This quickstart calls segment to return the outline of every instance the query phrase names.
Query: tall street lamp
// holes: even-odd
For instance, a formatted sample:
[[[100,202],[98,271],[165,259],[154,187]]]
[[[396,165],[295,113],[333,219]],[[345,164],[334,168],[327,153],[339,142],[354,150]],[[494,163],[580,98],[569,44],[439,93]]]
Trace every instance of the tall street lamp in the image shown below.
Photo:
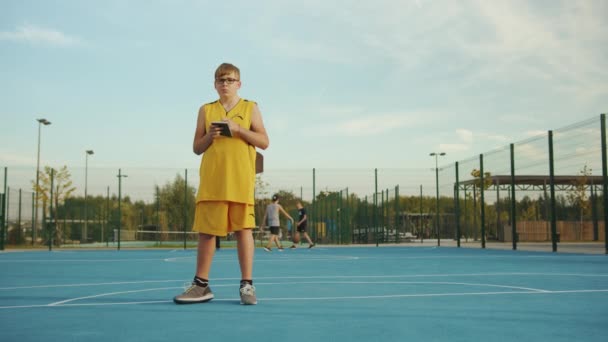
[[[85,221],[84,226],[84,230],[83,235],[81,241],[82,239],[85,244],[88,240],[88,219],[87,204],[88,198],[87,194],[88,178],[88,156],[94,154],[94,150],[86,150],[85,157],[85,179],[84,202],[84,219]]]
[[[34,220],[32,224],[32,244],[35,244],[36,238],[36,229],[37,229],[36,225],[38,218],[38,210],[39,194],[39,177],[40,151],[41,125],[49,125],[52,123],[45,118],[36,119],[39,123],[38,138],[37,161],[36,183],[35,196],[35,203]]]
[[[121,234],[121,186],[121,182],[123,177],[129,177],[126,175],[121,174],[121,169],[119,169],[119,172],[117,176],[119,181],[118,202],[118,242],[117,249],[120,250]]]
[[[439,218],[439,203],[438,172],[438,157],[440,156],[444,156],[447,154],[444,152],[433,152],[428,155],[436,157],[435,158],[435,165],[436,187],[436,207],[435,222],[437,237],[437,245],[440,246],[440,239]]]

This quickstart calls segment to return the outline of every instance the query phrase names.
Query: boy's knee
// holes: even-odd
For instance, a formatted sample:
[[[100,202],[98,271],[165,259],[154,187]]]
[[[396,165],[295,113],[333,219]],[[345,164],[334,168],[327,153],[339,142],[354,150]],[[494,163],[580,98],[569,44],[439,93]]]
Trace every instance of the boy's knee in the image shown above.
[[[215,239],[216,236],[214,235],[203,233],[199,233],[199,240],[208,240]]]
[[[243,236],[252,235],[252,230],[250,229],[241,229],[243,230],[236,231],[234,232],[237,237]]]

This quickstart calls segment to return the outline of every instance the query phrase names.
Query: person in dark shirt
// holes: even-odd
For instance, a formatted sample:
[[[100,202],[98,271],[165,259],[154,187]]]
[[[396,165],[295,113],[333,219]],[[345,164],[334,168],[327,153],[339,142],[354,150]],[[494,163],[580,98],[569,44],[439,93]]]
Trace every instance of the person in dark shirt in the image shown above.
[[[296,224],[296,231],[294,235],[293,245],[289,248],[293,249],[297,248],[296,244],[300,242],[300,234],[302,234],[309,244],[309,248],[315,247],[315,245],[310,238],[306,231],[307,225],[307,217],[306,210],[300,201],[296,202],[296,206],[298,210],[298,220]]]

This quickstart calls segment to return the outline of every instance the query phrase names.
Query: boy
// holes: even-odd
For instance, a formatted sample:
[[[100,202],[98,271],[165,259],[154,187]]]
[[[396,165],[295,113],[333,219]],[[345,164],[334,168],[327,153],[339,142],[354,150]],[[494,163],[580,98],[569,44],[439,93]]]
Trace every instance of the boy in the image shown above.
[[[200,183],[197,195],[193,230],[199,232],[198,240],[196,274],[191,286],[180,295],[174,297],[174,302],[180,304],[206,302],[214,298],[209,285],[209,274],[215,250],[216,236],[226,236],[228,232],[234,232],[237,240],[237,250],[241,273],[240,291],[240,303],[254,306],[257,302],[252,276],[254,245],[252,230],[255,225],[254,198],[256,147],[265,150],[270,144],[257,103],[239,98],[238,91],[241,85],[239,68],[231,64],[223,63],[215,70],[215,88],[219,96],[219,100],[200,106],[193,145],[194,154],[203,154],[200,169]],[[222,128],[211,123],[215,121],[225,121],[228,125],[231,136],[222,135]]]
[[[303,206],[300,201],[296,202],[296,206],[298,210],[298,222],[296,223],[297,227],[294,237],[294,243],[290,248],[292,249],[297,248],[296,243],[299,243],[300,239],[300,233],[302,233],[304,237],[309,243],[309,249],[315,246],[314,245],[306,231],[307,223],[307,217],[306,210]]]
[[[280,224],[279,213],[284,214],[293,224],[294,219],[286,212],[280,204],[278,204],[280,198],[278,194],[274,194],[272,198],[272,203],[267,206],[262,222],[260,229],[263,230],[266,223],[266,219],[268,218],[268,225],[270,228],[271,236],[264,250],[271,253],[271,247],[273,240],[277,246],[279,251],[283,251],[283,248],[280,243],[278,235],[279,234]]]

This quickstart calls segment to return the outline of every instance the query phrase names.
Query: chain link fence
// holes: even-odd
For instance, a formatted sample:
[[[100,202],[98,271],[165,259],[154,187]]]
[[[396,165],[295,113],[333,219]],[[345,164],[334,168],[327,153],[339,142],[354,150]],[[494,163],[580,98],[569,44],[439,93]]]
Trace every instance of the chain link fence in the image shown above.
[[[260,220],[273,193],[281,194],[281,205],[297,220],[296,201],[301,201],[308,213],[308,232],[318,244],[398,244],[428,241],[462,243],[485,248],[494,244],[508,245],[515,249],[518,243],[550,243],[555,251],[558,243],[590,243],[605,249],[606,187],[606,157],[605,116],[601,115],[460,161],[449,163],[444,155],[435,154],[436,168],[376,169],[304,169],[266,170],[258,176],[255,195],[256,217]],[[196,191],[199,186],[198,169],[151,168],[133,168],[115,169],[53,165],[55,183],[51,195],[49,166],[40,170],[39,200],[36,206],[35,169],[24,167],[4,168],[5,185],[0,196],[2,233],[2,248],[41,247],[117,247],[122,242],[124,247],[177,246],[193,246],[197,240],[191,233]],[[283,222],[283,239],[290,239],[295,228],[288,220]],[[143,244],[142,240],[155,240],[154,244]]]

